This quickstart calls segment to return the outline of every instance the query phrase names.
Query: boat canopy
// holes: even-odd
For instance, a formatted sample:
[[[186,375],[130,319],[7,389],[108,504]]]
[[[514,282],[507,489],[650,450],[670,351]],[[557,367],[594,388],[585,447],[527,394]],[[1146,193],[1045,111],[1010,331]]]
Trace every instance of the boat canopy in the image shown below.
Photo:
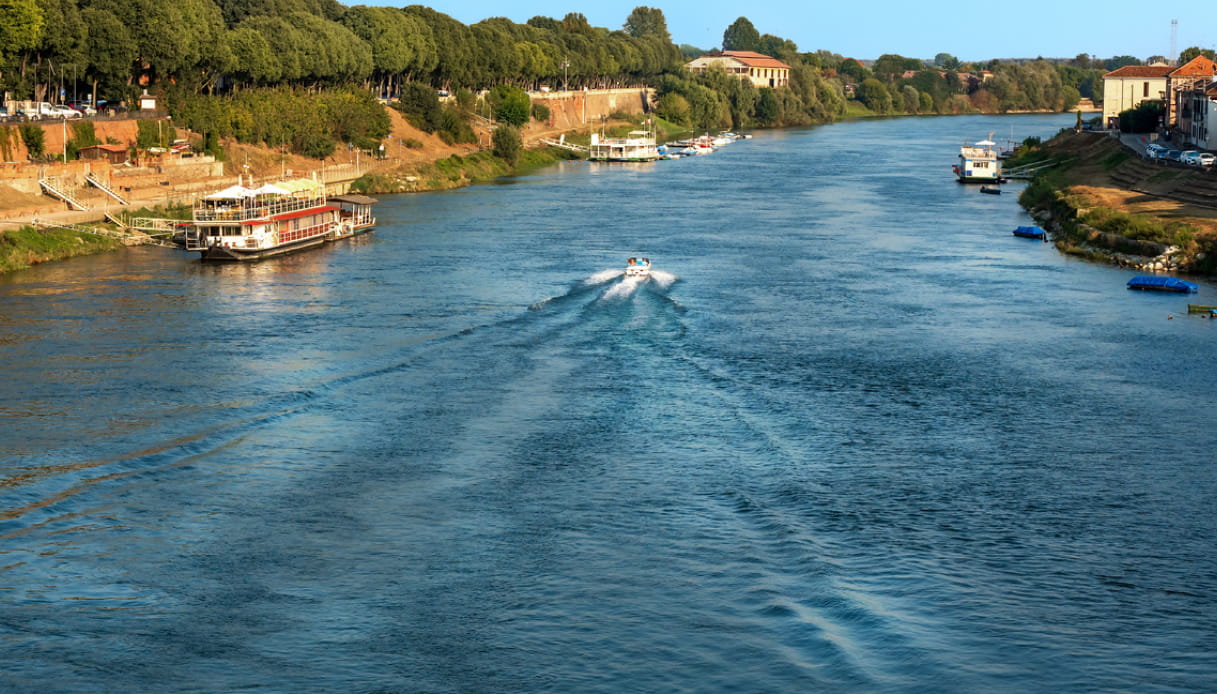
[[[266,184],[252,191],[253,195],[258,196],[272,195],[277,196],[289,195],[292,191],[286,189],[273,184]]]
[[[975,143],[976,146],[989,147],[996,146],[996,143],[990,140],[983,140]]]
[[[205,199],[212,200],[233,200],[254,197],[254,190],[241,185],[235,185],[204,197]]]

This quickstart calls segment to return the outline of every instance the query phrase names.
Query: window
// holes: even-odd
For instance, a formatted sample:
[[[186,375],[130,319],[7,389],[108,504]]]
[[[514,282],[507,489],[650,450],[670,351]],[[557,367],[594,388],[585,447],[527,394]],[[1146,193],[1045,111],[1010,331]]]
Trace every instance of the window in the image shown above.
[[[1147,82],[1143,82],[1143,97],[1148,97],[1149,95],[1149,83]]]

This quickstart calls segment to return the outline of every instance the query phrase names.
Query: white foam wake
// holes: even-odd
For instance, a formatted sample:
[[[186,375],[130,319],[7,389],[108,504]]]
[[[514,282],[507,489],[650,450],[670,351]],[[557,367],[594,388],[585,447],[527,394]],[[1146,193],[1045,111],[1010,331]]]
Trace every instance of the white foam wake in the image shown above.
[[[596,273],[584,280],[584,286],[590,286],[602,284],[624,274],[624,271],[619,269],[608,269]]]
[[[678,278],[673,274],[667,272],[656,270],[652,270],[650,274],[651,278],[659,288],[666,289],[672,285]]]

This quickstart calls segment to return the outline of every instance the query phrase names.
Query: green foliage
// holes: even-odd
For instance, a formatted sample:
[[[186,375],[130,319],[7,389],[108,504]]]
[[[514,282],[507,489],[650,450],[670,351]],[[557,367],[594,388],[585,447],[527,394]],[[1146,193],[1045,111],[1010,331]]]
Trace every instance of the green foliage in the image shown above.
[[[1145,101],[1135,108],[1119,113],[1120,131],[1130,133],[1145,133],[1154,132],[1164,114],[1164,107],[1161,101]]]
[[[1214,60],[1215,54],[1214,49],[1206,49],[1196,46],[1192,46],[1185,49],[1179,53],[1178,64],[1182,65],[1202,55]]]
[[[208,151],[218,150],[217,138],[232,137],[241,142],[286,148],[296,153],[316,157],[328,156],[341,143],[349,143],[362,149],[372,149],[390,133],[390,121],[382,106],[365,91],[325,90],[311,93],[300,90],[279,88],[243,90],[227,97],[191,97],[181,102],[174,121],[195,132],[203,133]],[[145,125],[140,123],[141,148],[146,137]]]
[[[659,116],[673,123],[686,126],[691,124],[690,113],[690,105],[686,98],[679,93],[669,92],[660,97],[657,102],[656,111]]]
[[[884,114],[892,111],[893,105],[891,96],[884,84],[876,78],[868,78],[859,85],[857,91],[858,98],[868,109],[877,114]]]
[[[41,127],[35,125],[25,124],[20,127],[20,134],[29,156],[30,160],[36,160],[42,157],[45,153],[45,134]]]
[[[532,118],[537,121],[546,122],[550,121],[551,113],[550,108],[544,103],[537,102],[532,105]]]
[[[137,122],[137,131],[136,148],[146,150],[154,147],[167,148],[175,137],[175,128],[168,124],[161,121],[154,121],[142,120]]]
[[[745,17],[740,16],[724,32],[722,44],[723,50],[734,50],[757,51],[760,47],[760,34],[752,23]]]
[[[441,110],[440,103],[436,90],[432,87],[418,82],[412,82],[402,85],[399,99],[393,106],[401,112],[412,125],[425,132],[432,133],[439,127],[439,123]]]
[[[122,242],[115,239],[73,231],[54,229],[40,231],[30,226],[0,233],[0,273],[29,268],[35,264],[123,248]]]
[[[519,127],[528,123],[531,113],[531,102],[527,93],[522,88],[500,85],[490,90],[487,96],[487,100],[493,108],[497,120]]]
[[[517,163],[523,148],[522,140],[519,130],[513,126],[501,123],[495,130],[493,136],[493,150],[495,155],[513,166]]]

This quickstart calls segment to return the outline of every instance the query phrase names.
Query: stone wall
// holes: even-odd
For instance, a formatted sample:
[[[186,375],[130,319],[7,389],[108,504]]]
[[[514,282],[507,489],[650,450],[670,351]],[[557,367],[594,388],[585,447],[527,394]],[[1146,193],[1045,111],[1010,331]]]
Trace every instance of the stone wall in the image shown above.
[[[611,113],[626,113],[641,116],[649,112],[653,106],[654,90],[639,88],[587,91],[565,91],[529,94],[533,102],[545,104],[551,111],[550,127],[562,129],[575,129],[582,125],[602,123]]]

